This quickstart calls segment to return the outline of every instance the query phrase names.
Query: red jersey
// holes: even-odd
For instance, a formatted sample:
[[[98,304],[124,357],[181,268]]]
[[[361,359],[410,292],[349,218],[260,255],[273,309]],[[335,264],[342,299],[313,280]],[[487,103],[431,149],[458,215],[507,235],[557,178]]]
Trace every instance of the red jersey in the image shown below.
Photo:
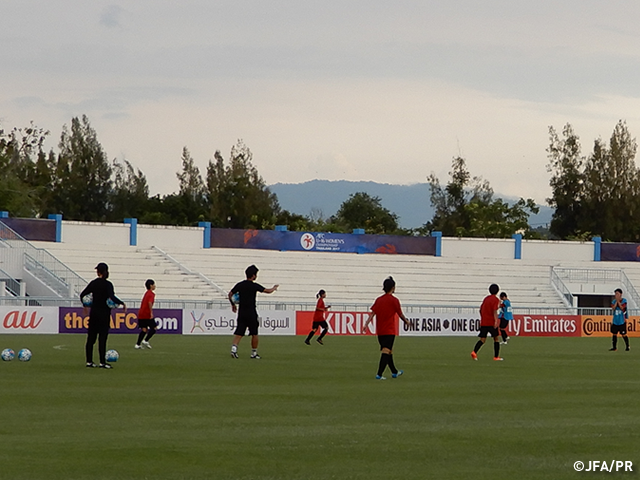
[[[481,305],[480,310],[480,314],[481,320],[480,325],[494,327],[495,325],[495,312],[499,309],[500,305],[500,301],[498,297],[494,295],[487,295],[484,299]]]
[[[384,294],[376,299],[371,309],[376,314],[376,331],[377,335],[398,335],[398,320],[397,316],[402,313],[400,302],[396,297],[391,294]]]
[[[325,320],[324,313],[326,309],[325,307],[324,300],[323,298],[319,298],[317,302],[316,308],[313,319],[314,322],[321,322]]]
[[[155,300],[155,293],[151,290],[147,290],[143,297],[140,308],[138,312],[138,319],[148,320],[149,319],[153,319],[151,313],[151,308]]]

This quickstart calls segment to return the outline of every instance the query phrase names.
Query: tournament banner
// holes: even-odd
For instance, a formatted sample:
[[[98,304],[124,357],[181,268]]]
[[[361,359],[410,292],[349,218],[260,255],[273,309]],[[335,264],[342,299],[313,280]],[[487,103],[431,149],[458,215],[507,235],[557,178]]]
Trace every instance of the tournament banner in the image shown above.
[[[369,312],[327,312],[324,317],[328,324],[328,335],[375,335],[375,321],[367,327],[367,331],[363,332],[363,326],[369,316]],[[298,335],[307,335],[311,330],[313,321],[314,311],[296,311],[296,328],[295,333]]]
[[[422,237],[387,235],[353,234],[340,234],[336,233],[259,230],[215,229],[211,230],[211,247],[263,249],[287,251],[308,251],[358,253],[436,255],[436,237]]]
[[[582,332],[582,321],[581,316],[577,315],[514,315],[514,319],[510,321],[507,330],[509,336],[547,336],[554,337],[581,336]]]
[[[184,319],[182,333],[185,335],[232,335],[237,325],[237,314],[229,309],[204,310],[200,309],[186,309],[182,311]],[[295,335],[296,331],[295,321],[296,315],[295,311],[279,310],[269,310],[259,314],[258,320],[259,324],[258,335]]]
[[[2,306],[0,309],[0,317],[2,321],[0,325],[0,334],[54,334],[58,333],[58,307],[28,307]]]
[[[611,338],[612,335],[610,331],[612,320],[612,316],[582,316],[582,337],[606,337]],[[630,337],[640,337],[640,317],[632,316],[627,319],[627,335]]]
[[[67,307],[59,307],[58,324],[59,333],[87,333],[89,318],[88,310],[86,317],[84,314],[84,309],[76,307],[71,308]],[[182,309],[153,309],[158,334],[181,334],[183,330]],[[138,325],[137,310],[128,310],[125,314],[122,308],[111,309],[110,333],[121,334],[139,332]]]
[[[480,317],[476,314],[464,314],[444,313],[442,314],[431,314],[405,315],[409,323],[408,327],[400,320],[399,327],[399,336],[476,336],[480,328]]]
[[[640,244],[632,243],[615,243],[603,242],[601,245],[601,261],[640,261]]]
[[[1,218],[0,223],[4,224],[26,240],[35,241],[45,241],[56,242],[56,221],[51,219],[19,218]],[[12,235],[8,232],[4,231],[2,235]],[[13,240],[15,236],[11,236],[7,239]]]

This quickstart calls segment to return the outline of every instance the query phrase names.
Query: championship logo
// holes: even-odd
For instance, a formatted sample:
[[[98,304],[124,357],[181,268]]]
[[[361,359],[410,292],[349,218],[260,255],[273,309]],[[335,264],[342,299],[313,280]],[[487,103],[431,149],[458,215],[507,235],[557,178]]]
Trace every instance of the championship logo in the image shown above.
[[[315,239],[313,235],[309,233],[305,233],[301,236],[300,241],[301,245],[304,250],[310,250],[314,248],[315,244]]]

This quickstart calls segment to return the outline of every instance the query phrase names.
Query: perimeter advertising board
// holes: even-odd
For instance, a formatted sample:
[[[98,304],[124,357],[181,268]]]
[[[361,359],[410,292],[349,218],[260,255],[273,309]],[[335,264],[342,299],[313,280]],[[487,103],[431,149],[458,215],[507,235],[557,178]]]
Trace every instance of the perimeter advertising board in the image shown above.
[[[611,337],[610,331],[612,320],[612,316],[582,316],[582,336],[587,337]],[[630,337],[640,337],[640,317],[634,316],[627,319],[627,335]]]
[[[0,333],[5,334],[53,334],[58,333],[58,307],[26,307],[4,306],[0,308],[0,317],[3,321],[0,325]]]
[[[582,328],[581,316],[575,315],[514,315],[514,320],[510,321],[507,331],[509,336],[549,336],[553,337],[570,336],[581,336]]]
[[[363,326],[369,316],[369,312],[329,312],[324,315],[328,325],[328,334],[333,335],[375,335],[375,322],[369,326],[365,332],[363,332]],[[311,331],[314,313],[314,311],[298,311],[296,314],[296,334],[301,335],[306,335]]]
[[[430,314],[406,315],[410,325],[406,326],[398,317],[400,336],[477,336],[480,329],[480,315],[444,313],[442,314]],[[543,315],[515,315],[508,328],[509,336],[581,336],[582,330],[581,316]],[[375,335],[375,321],[363,332],[363,325],[369,316],[368,312],[332,312],[324,315],[329,327],[328,335]],[[296,334],[301,335],[307,335],[311,329],[314,311],[298,311],[296,317]]]
[[[205,310],[195,309],[186,309],[182,311],[184,319],[182,333],[186,335],[232,335],[237,325],[237,314],[228,309]],[[296,335],[296,313],[293,311],[281,310],[273,310],[259,315],[259,335]]]
[[[59,333],[86,333],[87,331],[89,318],[88,313],[85,317],[83,308],[75,308],[60,307],[59,312],[58,323]],[[155,319],[157,326],[157,333],[162,334],[181,334],[183,330],[182,321],[182,310],[178,309],[154,309]],[[125,312],[120,309],[113,309],[111,313],[111,328],[110,333],[122,334],[127,333],[138,333],[138,325],[137,310],[129,311]]]
[[[480,328],[480,320],[479,315],[465,315],[448,313],[440,314],[406,315],[409,325],[408,327],[404,325],[404,322],[400,322],[400,328],[399,332],[400,336],[476,336]]]

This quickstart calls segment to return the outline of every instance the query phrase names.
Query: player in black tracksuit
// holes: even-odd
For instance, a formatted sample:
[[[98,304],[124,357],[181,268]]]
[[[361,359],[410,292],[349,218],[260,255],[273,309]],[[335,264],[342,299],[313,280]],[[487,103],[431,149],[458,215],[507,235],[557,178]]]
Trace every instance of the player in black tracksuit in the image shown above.
[[[107,339],[110,327],[110,319],[111,309],[107,304],[107,300],[110,299],[117,305],[122,305],[126,313],[126,305],[120,299],[115,296],[113,284],[106,279],[109,277],[108,266],[104,263],[99,263],[96,267],[98,277],[89,283],[80,295],[81,299],[89,294],[93,294],[93,299],[89,315],[88,334],[85,348],[86,352],[86,367],[96,367],[92,360],[93,358],[93,348],[97,338],[100,362],[99,368],[113,368],[106,361],[106,351]]]

